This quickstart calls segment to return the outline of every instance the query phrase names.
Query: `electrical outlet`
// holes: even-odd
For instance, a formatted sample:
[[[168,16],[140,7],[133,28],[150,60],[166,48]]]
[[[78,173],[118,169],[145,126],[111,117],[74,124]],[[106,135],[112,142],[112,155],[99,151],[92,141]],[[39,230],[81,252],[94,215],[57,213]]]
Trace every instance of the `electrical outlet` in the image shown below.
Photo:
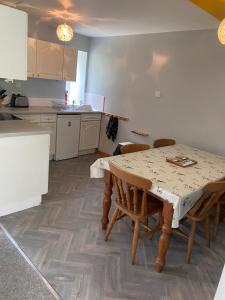
[[[161,96],[161,91],[157,90],[155,92],[155,96],[156,98],[160,98]]]

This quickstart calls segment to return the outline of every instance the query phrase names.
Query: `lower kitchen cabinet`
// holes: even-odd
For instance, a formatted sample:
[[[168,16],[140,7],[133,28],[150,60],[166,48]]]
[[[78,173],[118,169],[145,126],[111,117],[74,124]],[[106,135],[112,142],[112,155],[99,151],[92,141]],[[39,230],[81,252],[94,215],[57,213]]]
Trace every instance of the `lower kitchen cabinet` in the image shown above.
[[[44,128],[49,128],[50,132],[50,159],[54,159],[55,158],[56,148],[56,114],[17,114],[15,115],[21,119],[26,120],[32,123],[36,123],[37,124],[46,127]]]
[[[80,139],[79,151],[94,149],[98,148],[99,139],[100,127],[100,121],[83,121],[81,122]]]
[[[50,132],[50,159],[60,160],[65,159],[76,157],[79,155],[83,155],[95,152],[96,148],[98,148],[100,131],[101,121],[101,113],[82,113],[78,115],[46,114],[15,114],[20,118],[39,125],[49,128]]]
[[[50,159],[54,159],[55,158],[56,146],[56,123],[40,123],[41,126],[45,126],[44,127],[49,129],[50,131]]]

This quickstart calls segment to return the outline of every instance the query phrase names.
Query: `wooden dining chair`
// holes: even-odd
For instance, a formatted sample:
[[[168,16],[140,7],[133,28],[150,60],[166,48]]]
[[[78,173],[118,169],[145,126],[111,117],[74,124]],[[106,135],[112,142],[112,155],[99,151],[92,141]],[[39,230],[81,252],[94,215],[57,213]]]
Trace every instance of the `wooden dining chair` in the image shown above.
[[[150,145],[146,144],[128,144],[123,146],[122,145],[121,152],[122,154],[126,154],[136,152],[147,150],[151,149],[150,148]]]
[[[156,231],[161,228],[162,220],[162,202],[148,195],[147,192],[151,187],[152,184],[151,181],[139,176],[134,175],[125,171],[121,169],[111,162],[109,162],[110,168],[112,175],[113,181],[113,185],[116,193],[116,197],[115,204],[116,208],[110,221],[107,230],[105,237],[105,241],[107,241],[111,232],[115,222],[126,216],[134,221],[134,231],[132,244],[131,259],[132,264],[135,264],[136,254],[138,242],[138,239],[153,236]],[[150,228],[146,223],[146,219],[158,212],[159,217],[155,224],[154,228]],[[140,236],[139,233],[140,226],[145,229],[145,233]]]
[[[193,207],[185,216],[183,220],[187,219],[192,222],[191,229],[189,236],[188,236],[180,229],[174,229],[174,231],[183,237],[188,239],[187,259],[187,263],[190,263],[194,241],[197,225],[200,222],[204,223],[205,237],[207,246],[210,247],[210,225],[209,218],[213,208],[218,202],[221,197],[225,191],[225,181],[220,181],[216,182],[210,183],[204,187],[202,195]]]
[[[176,144],[176,141],[173,139],[157,139],[156,141],[155,139],[153,146],[154,148],[158,148],[167,146],[171,146]]]
[[[222,209],[224,209],[225,211],[225,194],[223,194],[219,200],[216,205],[216,211],[214,227],[214,239],[217,240],[218,236],[218,228],[219,224],[222,220],[221,219]]]

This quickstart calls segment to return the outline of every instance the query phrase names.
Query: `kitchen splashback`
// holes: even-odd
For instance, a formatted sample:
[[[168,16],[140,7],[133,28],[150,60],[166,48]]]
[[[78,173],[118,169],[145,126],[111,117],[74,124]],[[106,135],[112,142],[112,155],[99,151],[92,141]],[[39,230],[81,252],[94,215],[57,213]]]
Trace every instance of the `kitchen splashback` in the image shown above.
[[[29,105],[32,106],[44,106],[51,107],[59,105],[64,105],[64,99],[48,98],[37,98],[29,97]]]

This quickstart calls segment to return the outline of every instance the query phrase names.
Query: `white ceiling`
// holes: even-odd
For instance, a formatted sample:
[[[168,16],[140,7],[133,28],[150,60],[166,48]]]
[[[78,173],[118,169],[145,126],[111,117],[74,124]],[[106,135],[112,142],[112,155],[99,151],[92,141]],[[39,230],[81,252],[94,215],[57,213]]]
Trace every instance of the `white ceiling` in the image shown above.
[[[40,17],[42,22],[45,22],[55,26],[64,20],[73,25],[74,31],[87,36],[113,36],[150,33],[193,30],[215,28],[218,26],[218,21],[187,0],[26,0],[22,1],[10,0],[0,2],[17,3],[17,8],[27,11],[29,13]]]

